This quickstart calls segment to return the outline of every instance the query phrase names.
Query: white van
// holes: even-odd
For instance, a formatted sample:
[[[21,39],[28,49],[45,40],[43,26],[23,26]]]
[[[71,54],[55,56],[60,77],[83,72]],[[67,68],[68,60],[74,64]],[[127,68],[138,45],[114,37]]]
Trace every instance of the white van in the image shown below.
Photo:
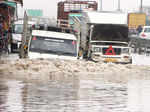
[[[21,43],[23,30],[23,20],[21,19],[22,20],[15,21],[12,28],[12,35],[11,48],[11,52],[12,52],[16,51],[19,47]],[[36,24],[34,23],[36,22],[30,21],[28,22],[29,28],[33,26],[32,25]]]
[[[140,38],[146,39],[150,39],[150,26],[143,26],[142,30],[139,34]]]
[[[28,46],[28,55],[29,59],[34,59],[41,58],[45,59],[49,58],[62,59],[72,60],[76,60],[78,56],[78,49],[77,40],[75,36],[75,35],[67,33],[57,32],[51,31],[37,30],[33,30],[32,32],[32,36],[29,41]]]

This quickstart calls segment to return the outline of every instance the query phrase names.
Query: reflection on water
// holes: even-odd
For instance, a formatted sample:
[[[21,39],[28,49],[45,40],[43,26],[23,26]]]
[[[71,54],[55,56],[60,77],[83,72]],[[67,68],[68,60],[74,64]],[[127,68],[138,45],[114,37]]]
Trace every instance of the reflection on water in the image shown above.
[[[22,112],[23,110],[23,101],[22,97],[23,99],[22,95],[24,84],[20,83],[22,82],[11,81],[7,82],[3,81],[0,81],[0,112]]]
[[[149,99],[150,101],[150,81],[146,80],[132,80],[134,81],[130,81],[128,84],[128,109],[133,111],[130,112],[149,112],[150,110]]]
[[[143,104],[146,99],[147,98],[142,96],[144,95],[145,97],[145,93],[150,93],[150,91],[146,92],[148,91],[146,89],[141,92],[141,88],[138,90],[135,86],[140,87],[139,85],[133,84],[132,82],[132,86],[128,86],[129,88],[127,92],[127,85],[112,84],[104,83],[100,82],[102,81],[92,80],[77,80],[73,82],[67,83],[50,82],[43,84],[24,83],[19,81],[12,81],[2,80],[4,81],[0,81],[0,112],[129,112],[127,106],[127,102],[130,109],[134,110],[136,111],[129,111],[132,112],[146,112],[144,111],[138,110],[146,105],[143,105],[138,109],[135,107],[139,107],[139,104],[142,100],[138,98],[144,98],[142,102],[143,102]],[[144,86],[146,88],[149,89],[149,86]],[[133,102],[133,96],[134,97],[134,101],[136,102]],[[141,94],[136,94],[136,93],[140,93]],[[146,84],[147,85],[147,83],[142,84]]]

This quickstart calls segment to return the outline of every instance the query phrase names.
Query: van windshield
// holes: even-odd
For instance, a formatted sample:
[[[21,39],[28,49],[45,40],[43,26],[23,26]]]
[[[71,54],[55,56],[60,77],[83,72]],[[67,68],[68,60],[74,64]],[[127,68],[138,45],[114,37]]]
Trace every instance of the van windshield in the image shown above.
[[[14,32],[17,34],[22,34],[23,32],[23,24],[15,24],[14,27]]]
[[[146,28],[145,27],[144,32],[149,33],[150,32],[150,28]]]
[[[56,38],[44,37],[37,36],[33,36],[31,42],[29,51],[43,53],[50,53],[60,55],[64,55],[77,56],[77,48],[76,41],[74,40],[60,39]]]

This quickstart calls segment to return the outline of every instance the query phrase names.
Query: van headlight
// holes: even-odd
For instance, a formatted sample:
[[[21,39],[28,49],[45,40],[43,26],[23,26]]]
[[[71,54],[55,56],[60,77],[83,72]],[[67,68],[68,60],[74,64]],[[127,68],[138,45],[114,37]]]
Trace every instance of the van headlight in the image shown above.
[[[122,51],[122,53],[127,53],[125,54],[129,53],[129,48],[123,48]]]
[[[101,48],[99,47],[93,47],[92,50],[94,52],[102,52]]]

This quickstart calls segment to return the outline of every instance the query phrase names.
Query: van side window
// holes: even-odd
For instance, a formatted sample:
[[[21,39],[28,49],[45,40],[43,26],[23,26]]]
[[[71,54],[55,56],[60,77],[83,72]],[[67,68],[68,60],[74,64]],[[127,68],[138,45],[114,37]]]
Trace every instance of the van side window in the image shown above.
[[[145,27],[144,32],[150,32],[150,28],[146,28]]]

